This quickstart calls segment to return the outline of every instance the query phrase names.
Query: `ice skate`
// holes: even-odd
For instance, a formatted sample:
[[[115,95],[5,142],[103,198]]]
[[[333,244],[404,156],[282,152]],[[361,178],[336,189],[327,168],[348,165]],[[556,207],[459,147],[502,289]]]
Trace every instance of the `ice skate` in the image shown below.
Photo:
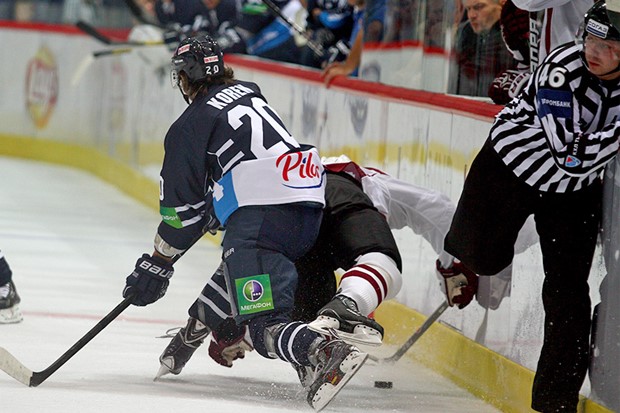
[[[308,324],[308,328],[323,335],[327,335],[338,338],[350,343],[374,346],[378,346],[382,344],[384,328],[374,320],[361,314],[358,310],[357,306],[353,300],[343,295],[337,295],[329,303],[319,310],[317,319]]]
[[[160,357],[160,368],[154,380],[156,380],[167,374],[171,374],[178,375],[189,360],[198,347],[203,343],[205,338],[209,335],[210,329],[198,320],[190,317],[186,326],[180,329],[173,338]]]
[[[12,281],[10,281],[6,284],[0,286],[0,324],[20,323],[23,318],[19,305],[21,300]]]
[[[310,387],[314,380],[314,375],[315,371],[313,367],[309,366],[305,366],[294,364],[293,365],[296,371],[301,384],[304,389],[309,390]]]
[[[360,351],[354,346],[337,339],[321,342],[313,355],[309,359],[315,364],[314,379],[312,383],[309,387],[307,401],[316,411],[320,411],[325,408],[344,386],[356,373],[363,364],[369,355]]]

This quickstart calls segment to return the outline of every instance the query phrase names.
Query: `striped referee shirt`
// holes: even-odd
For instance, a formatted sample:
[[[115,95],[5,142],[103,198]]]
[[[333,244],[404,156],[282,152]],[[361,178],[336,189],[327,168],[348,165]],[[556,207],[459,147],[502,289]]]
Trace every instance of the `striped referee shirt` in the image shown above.
[[[590,73],[585,64],[582,45],[572,43],[559,47],[552,51],[536,70],[520,96],[514,99],[498,114],[490,132],[490,137],[494,148],[508,167],[529,185],[541,191],[561,193],[575,191],[590,184],[599,177],[603,166],[615,157],[619,147],[620,129],[620,80],[603,81]]]

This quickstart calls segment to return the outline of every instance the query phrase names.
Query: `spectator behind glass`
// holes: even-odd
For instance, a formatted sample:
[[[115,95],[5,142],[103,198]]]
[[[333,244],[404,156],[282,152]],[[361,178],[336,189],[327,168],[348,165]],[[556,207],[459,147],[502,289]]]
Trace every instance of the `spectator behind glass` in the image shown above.
[[[484,97],[488,96],[489,87],[496,76],[503,71],[517,65],[502,39],[499,21],[502,7],[499,0],[463,0],[464,9],[467,14],[467,20],[460,25],[457,30],[455,44],[456,66],[452,76],[449,92],[454,94]]]
[[[379,42],[383,40],[384,26],[386,10],[386,0],[366,0],[366,6],[364,10],[364,23],[363,25],[364,35],[363,42]]]
[[[13,1],[6,1],[2,0],[4,1],[0,1],[0,20],[14,20],[15,18],[15,2]]]
[[[422,36],[420,32],[421,18],[423,7],[420,3],[420,0],[388,0],[386,8],[384,42],[395,42],[407,40],[421,40]]]
[[[234,27],[221,25],[218,34],[217,42],[225,53],[243,53],[273,60],[291,63],[300,63],[300,51],[295,41],[292,28],[280,18],[275,18],[273,13],[261,0],[242,0],[238,3],[239,11]],[[293,20],[302,6],[298,0],[271,0],[286,18]]]
[[[235,0],[201,0],[207,9],[203,17],[202,26],[203,30],[207,31],[212,37],[218,37],[220,33],[224,33],[228,28],[232,27],[236,24],[237,14],[237,4]]]
[[[307,45],[302,48],[301,53],[301,64],[306,66],[318,68],[322,67],[329,58],[328,48],[336,45],[340,41],[348,42],[351,36],[353,25],[353,7],[349,4],[348,0],[307,0],[307,15],[306,24],[307,30],[313,42],[323,47],[326,52],[323,56],[317,56]]]
[[[155,3],[155,11],[158,21],[163,25],[173,24],[175,23],[181,26],[190,26],[194,24],[196,16],[198,16],[206,13],[205,7],[201,1],[202,0],[157,0]]]
[[[354,7],[354,12],[353,16],[354,24],[350,40],[351,48],[344,60],[340,60],[332,61],[332,59],[328,60],[327,65],[322,74],[325,84],[328,85],[335,76],[357,76],[358,68],[360,64],[364,38],[364,29],[365,11],[366,5],[365,0],[348,0],[349,4]]]

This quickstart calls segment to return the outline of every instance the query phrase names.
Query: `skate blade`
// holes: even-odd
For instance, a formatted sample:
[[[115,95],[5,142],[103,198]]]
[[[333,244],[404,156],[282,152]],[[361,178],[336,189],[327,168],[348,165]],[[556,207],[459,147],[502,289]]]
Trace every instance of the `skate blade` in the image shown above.
[[[156,375],[153,380],[153,381],[157,381],[158,380],[162,377],[168,374],[172,374],[171,370],[165,365],[163,364],[161,364],[159,369]]]
[[[0,310],[0,324],[9,324],[18,323],[23,320],[23,316],[19,308],[18,303],[12,307]]]
[[[340,363],[340,370],[345,374],[335,386],[330,383],[325,383],[321,385],[313,397],[312,402],[312,407],[318,412],[322,410],[332,401],[342,388],[346,385],[362,366],[368,357],[368,353],[358,352],[352,352]]]
[[[313,331],[323,335],[341,339],[350,344],[357,344],[369,346],[378,346],[382,345],[382,335],[376,330],[362,324],[356,326],[353,333],[345,332],[336,328],[339,324],[337,320],[328,317],[320,316],[317,319],[308,324],[308,328]]]

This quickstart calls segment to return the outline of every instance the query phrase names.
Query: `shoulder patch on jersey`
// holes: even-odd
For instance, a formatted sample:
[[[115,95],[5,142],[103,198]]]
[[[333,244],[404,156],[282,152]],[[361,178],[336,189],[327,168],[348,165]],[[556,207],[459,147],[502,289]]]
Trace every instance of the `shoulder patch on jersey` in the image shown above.
[[[537,78],[538,85],[542,87],[558,89],[565,88],[567,84],[566,74],[568,73],[568,69],[565,67],[557,64],[553,62],[549,62],[540,67]]]
[[[572,93],[569,91],[549,89],[539,89],[537,95],[538,113],[541,118],[550,114],[556,118],[572,119],[573,114],[572,105]]]

